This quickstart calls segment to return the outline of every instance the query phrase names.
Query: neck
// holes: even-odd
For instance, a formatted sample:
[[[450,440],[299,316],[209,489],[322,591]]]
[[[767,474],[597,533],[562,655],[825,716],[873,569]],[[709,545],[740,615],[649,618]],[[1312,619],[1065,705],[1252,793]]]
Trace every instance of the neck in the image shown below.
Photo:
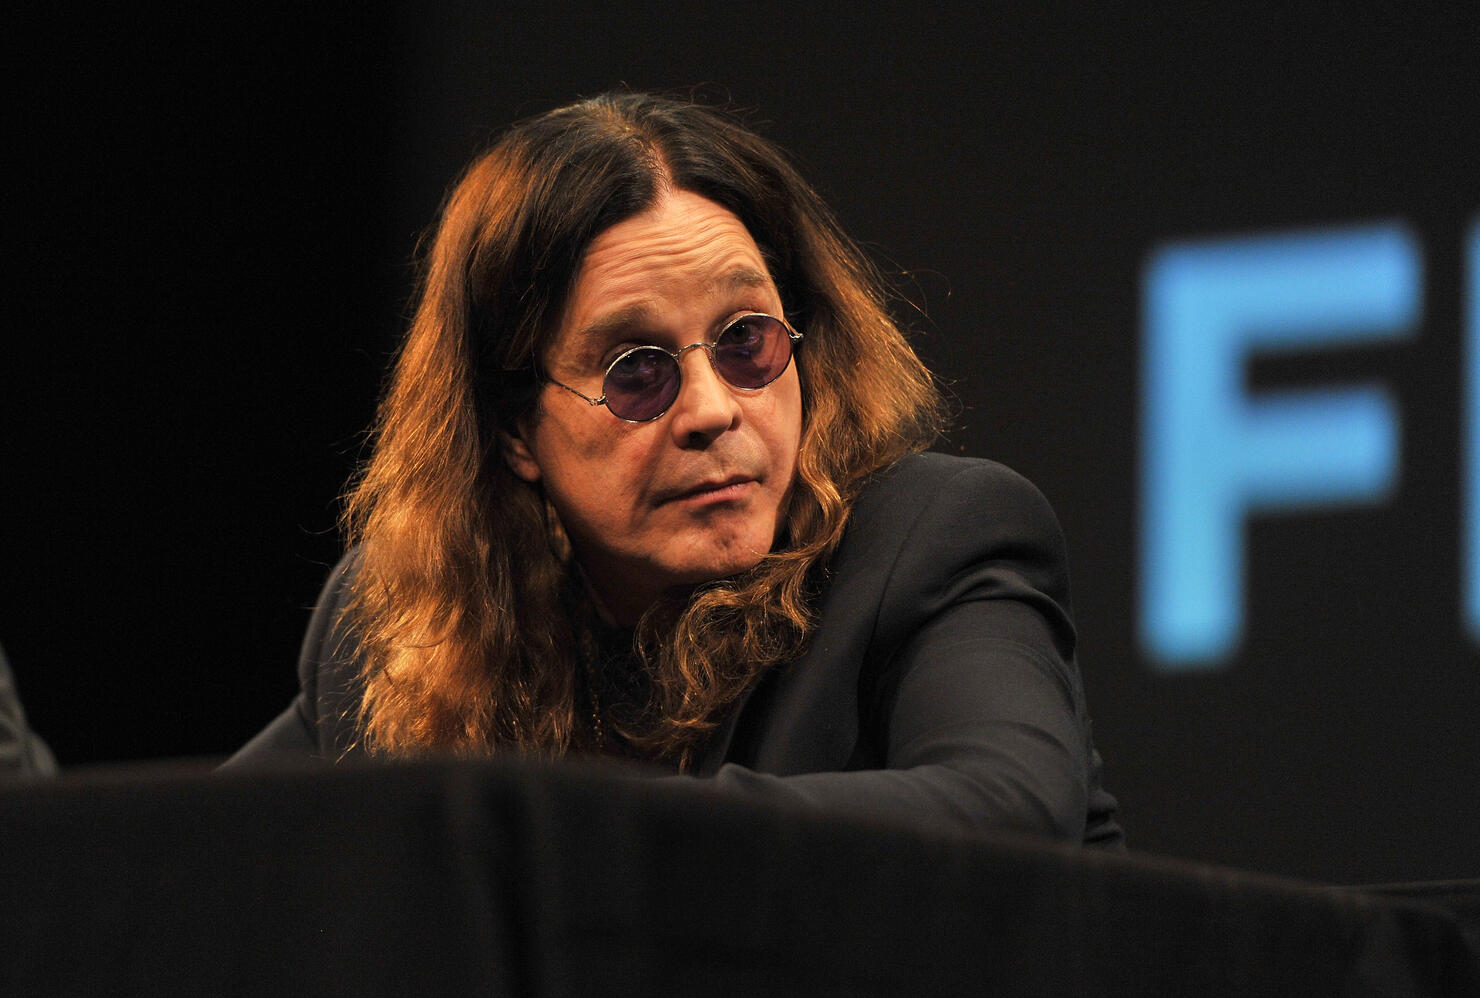
[[[639,589],[632,586],[603,585],[600,577],[586,569],[577,558],[575,563],[586,592],[600,620],[611,626],[631,629],[635,627],[646,612],[659,603],[684,604],[695,590],[695,585],[682,585],[665,590]]]

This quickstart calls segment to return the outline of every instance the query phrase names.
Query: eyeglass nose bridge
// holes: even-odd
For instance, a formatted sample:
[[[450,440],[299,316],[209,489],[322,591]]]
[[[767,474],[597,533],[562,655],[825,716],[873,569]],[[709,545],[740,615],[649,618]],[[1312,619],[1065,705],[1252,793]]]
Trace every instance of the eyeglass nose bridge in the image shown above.
[[[685,388],[690,382],[683,372],[682,363],[684,355],[692,350],[701,348],[707,352],[710,369],[723,388],[734,390],[743,388],[732,383],[719,368],[717,360],[717,343],[698,341],[682,347],[677,351],[665,351],[673,358],[675,367],[673,377],[677,383],[672,400],[669,404],[669,409],[677,403]]]
[[[680,369],[683,356],[688,352],[697,348],[701,348],[707,351],[710,365],[715,367],[717,344],[700,341],[685,346],[674,352],[669,352]],[[715,372],[718,373],[718,367]]]

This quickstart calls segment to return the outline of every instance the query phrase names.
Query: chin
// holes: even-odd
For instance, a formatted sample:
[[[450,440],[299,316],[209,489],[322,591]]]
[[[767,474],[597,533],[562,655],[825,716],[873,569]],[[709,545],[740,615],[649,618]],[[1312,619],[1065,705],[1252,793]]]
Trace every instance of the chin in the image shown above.
[[[704,558],[696,559],[686,566],[676,566],[675,578],[680,576],[684,585],[695,585],[732,577],[754,568],[769,551],[769,543],[763,547],[758,544],[738,544],[719,550]]]

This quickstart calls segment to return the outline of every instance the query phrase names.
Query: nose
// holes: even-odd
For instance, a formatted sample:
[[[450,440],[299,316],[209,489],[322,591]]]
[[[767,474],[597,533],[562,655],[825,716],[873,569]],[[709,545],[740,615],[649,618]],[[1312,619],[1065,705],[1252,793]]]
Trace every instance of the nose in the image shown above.
[[[702,447],[737,424],[740,413],[739,402],[734,393],[718,374],[712,363],[710,350],[697,346],[684,350],[679,360],[682,375],[679,393],[670,409],[670,430],[680,447]]]

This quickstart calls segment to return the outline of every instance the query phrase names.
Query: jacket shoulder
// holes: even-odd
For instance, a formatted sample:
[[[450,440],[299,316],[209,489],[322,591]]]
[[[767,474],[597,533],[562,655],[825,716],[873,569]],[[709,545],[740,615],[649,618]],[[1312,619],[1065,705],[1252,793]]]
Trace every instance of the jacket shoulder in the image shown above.
[[[897,521],[898,517],[933,513],[950,518],[961,513],[1019,521],[1032,532],[1058,533],[1058,523],[1046,498],[1027,478],[1005,465],[992,460],[927,452],[906,456],[868,481],[854,506],[855,524],[865,528],[881,517]]]
[[[1066,545],[1060,523],[1044,495],[1025,477],[999,462],[925,452],[901,460],[871,481],[857,499],[844,537],[830,564],[835,583],[841,576],[909,600],[919,596],[918,589],[929,582],[964,578],[981,566],[994,566],[1026,581],[1066,610],[1070,604]]]

